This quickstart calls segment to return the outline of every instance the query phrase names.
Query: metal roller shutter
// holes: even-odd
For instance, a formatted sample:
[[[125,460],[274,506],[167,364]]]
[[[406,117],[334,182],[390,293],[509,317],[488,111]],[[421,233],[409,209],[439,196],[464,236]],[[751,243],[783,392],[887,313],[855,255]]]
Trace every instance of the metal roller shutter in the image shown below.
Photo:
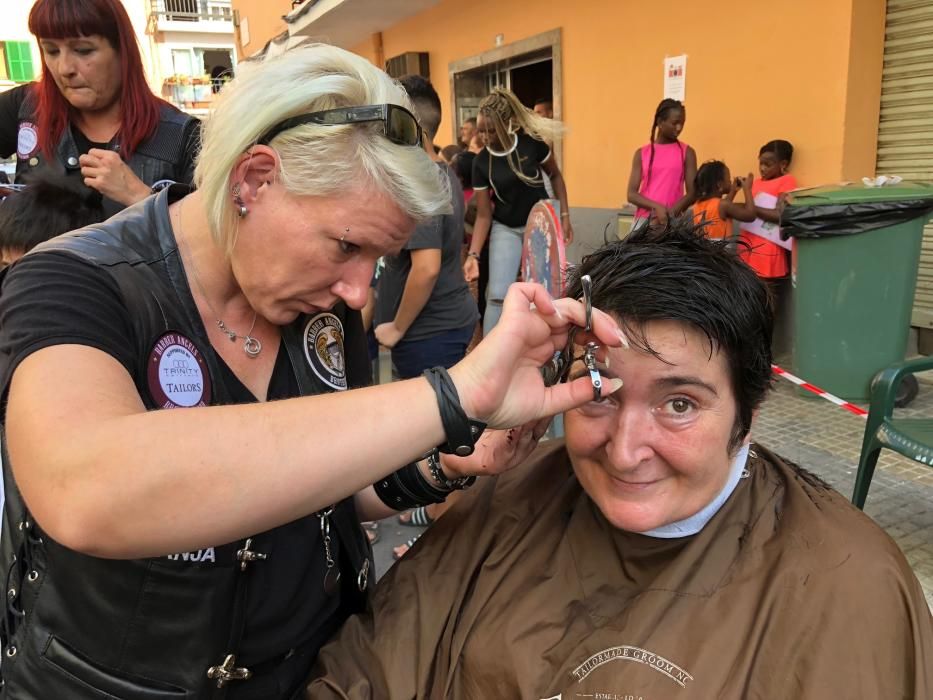
[[[895,174],[911,180],[933,181],[933,0],[888,0],[887,7],[884,63],[876,174]],[[912,325],[933,329],[933,223],[925,228],[912,320]]]

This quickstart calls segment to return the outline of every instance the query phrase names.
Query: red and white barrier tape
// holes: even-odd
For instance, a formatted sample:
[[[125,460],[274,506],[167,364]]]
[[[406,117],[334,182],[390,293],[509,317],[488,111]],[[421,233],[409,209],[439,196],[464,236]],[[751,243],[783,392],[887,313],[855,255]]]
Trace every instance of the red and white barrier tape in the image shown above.
[[[863,418],[867,417],[868,412],[860,407],[844,400],[791,374],[777,365],[771,364],[772,369],[775,374],[833,403],[850,412]]]

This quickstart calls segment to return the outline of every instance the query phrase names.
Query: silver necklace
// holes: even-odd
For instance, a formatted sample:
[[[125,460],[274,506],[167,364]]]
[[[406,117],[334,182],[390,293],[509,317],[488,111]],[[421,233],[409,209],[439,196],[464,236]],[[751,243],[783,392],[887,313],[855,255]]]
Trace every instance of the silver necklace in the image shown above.
[[[215,318],[217,327],[234,343],[237,339],[243,339],[243,350],[248,357],[255,358],[262,352],[262,344],[260,340],[252,336],[256,323],[258,314],[255,310],[250,329],[245,335],[241,335],[227,326],[218,314],[205,291],[200,279],[193,253],[189,250],[189,254],[192,270],[192,276],[202,296]],[[178,216],[178,228],[179,238],[184,238],[181,224],[183,199],[179,201]]]

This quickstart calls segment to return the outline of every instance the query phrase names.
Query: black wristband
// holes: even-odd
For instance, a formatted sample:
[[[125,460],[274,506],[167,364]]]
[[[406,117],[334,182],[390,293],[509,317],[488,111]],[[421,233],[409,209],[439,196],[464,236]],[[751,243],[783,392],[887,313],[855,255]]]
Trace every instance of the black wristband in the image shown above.
[[[425,505],[443,502],[451,490],[443,490],[427,481],[416,463],[411,463],[373,484],[376,495],[389,507],[401,511]]]
[[[424,375],[435,392],[442,422],[447,439],[446,443],[437,447],[440,452],[466,457],[474,452],[476,442],[486,427],[484,423],[469,419],[461,406],[456,388],[446,369],[442,367],[435,367],[424,371]]]

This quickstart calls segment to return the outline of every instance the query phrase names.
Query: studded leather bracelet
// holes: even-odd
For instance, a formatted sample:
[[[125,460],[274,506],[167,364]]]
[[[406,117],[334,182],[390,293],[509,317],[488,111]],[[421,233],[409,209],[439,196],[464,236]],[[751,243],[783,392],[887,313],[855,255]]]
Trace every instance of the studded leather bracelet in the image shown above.
[[[373,484],[376,495],[389,507],[400,511],[431,504],[443,502],[453,489],[449,488],[438,488],[437,484],[432,484],[426,479],[416,461],[405,466]]]

